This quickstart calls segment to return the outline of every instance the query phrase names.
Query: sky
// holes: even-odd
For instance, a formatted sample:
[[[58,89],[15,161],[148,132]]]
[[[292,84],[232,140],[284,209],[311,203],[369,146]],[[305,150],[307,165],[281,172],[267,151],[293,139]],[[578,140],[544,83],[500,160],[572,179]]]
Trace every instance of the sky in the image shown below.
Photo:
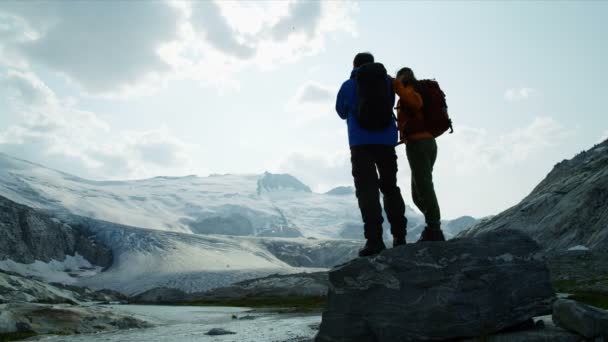
[[[265,171],[293,174],[319,193],[352,183],[346,125],[333,110],[337,91],[350,74],[354,54],[368,50],[392,73],[404,66],[412,67],[418,78],[436,78],[445,93],[456,133],[438,138],[439,154],[433,178],[444,218],[494,215],[521,201],[557,163],[608,138],[608,119],[605,108],[608,50],[608,2],[590,1],[407,2],[225,1],[89,1],[9,1],[0,1],[0,151],[89,179],[138,179],[159,176],[261,173]],[[412,204],[407,160],[403,146],[397,149],[399,160],[399,183],[407,203]]]

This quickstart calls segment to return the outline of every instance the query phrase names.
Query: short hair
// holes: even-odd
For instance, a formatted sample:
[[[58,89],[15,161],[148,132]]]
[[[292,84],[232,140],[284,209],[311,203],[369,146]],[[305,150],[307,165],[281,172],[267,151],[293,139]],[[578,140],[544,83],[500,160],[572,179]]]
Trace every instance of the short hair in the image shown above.
[[[357,68],[365,64],[372,63],[374,63],[374,56],[369,52],[361,52],[356,55],[353,61],[353,65],[356,69]]]
[[[413,83],[417,82],[417,80],[412,69],[407,67],[402,67],[397,73],[396,78],[398,78],[402,76],[404,76],[404,83]]]

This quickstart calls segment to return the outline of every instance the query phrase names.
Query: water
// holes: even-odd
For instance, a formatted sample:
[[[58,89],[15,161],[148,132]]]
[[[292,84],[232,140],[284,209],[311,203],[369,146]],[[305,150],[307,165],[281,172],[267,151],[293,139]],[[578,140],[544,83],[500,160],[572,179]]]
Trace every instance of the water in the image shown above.
[[[36,340],[48,342],[57,342],[61,341],[72,342],[80,341],[93,342],[99,341],[110,342],[126,341],[135,342],[171,341],[195,342],[203,341],[267,342],[306,341],[312,339],[317,331],[314,327],[321,321],[320,314],[283,314],[252,311],[248,308],[226,307],[151,306],[137,305],[114,305],[109,307],[118,312],[126,313],[134,317],[145,319],[157,326],[151,328],[124,330],[119,331],[84,335],[60,336],[48,336]],[[210,336],[206,335],[211,328],[220,328],[237,333],[233,335]],[[247,316],[253,319],[241,319]],[[239,317],[234,320],[233,315]]]

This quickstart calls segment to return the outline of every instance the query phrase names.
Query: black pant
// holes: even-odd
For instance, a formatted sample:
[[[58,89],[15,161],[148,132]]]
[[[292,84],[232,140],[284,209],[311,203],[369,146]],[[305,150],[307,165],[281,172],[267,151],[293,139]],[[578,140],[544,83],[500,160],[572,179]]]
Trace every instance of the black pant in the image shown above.
[[[397,156],[394,147],[389,145],[361,145],[351,147],[351,157],[352,169],[358,202],[364,224],[365,239],[381,238],[383,218],[379,195],[380,190],[383,194],[384,209],[391,226],[391,232],[394,237],[404,237],[406,233],[407,220],[405,216],[405,205],[399,188],[397,184]]]

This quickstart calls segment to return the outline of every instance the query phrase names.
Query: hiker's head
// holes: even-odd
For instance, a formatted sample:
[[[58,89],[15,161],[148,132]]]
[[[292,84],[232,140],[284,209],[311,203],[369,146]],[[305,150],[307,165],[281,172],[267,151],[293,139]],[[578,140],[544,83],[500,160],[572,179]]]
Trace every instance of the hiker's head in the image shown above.
[[[406,67],[402,68],[397,72],[396,77],[401,83],[406,84],[412,83],[417,81],[417,80],[412,69],[408,68],[409,67]]]
[[[365,64],[372,63],[374,63],[374,57],[371,53],[367,52],[361,52],[363,53],[358,53],[355,57],[353,61],[353,65],[355,69]]]

